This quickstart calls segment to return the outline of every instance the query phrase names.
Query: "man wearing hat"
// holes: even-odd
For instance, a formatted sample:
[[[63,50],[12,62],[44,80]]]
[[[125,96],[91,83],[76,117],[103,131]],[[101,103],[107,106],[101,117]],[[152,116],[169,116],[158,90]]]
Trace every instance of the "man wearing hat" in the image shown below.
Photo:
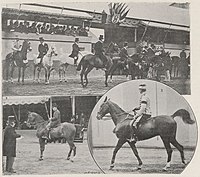
[[[139,86],[140,98],[139,103],[139,107],[137,107],[133,109],[134,115],[133,119],[130,123],[131,127],[131,137],[133,134],[133,136],[130,141],[136,141],[136,137],[134,135],[135,129],[137,129],[137,127],[138,123],[142,120],[145,120],[151,117],[151,115],[150,100],[147,94],[146,93],[146,84],[140,84]]]
[[[124,42],[123,48],[121,50],[119,55],[122,62],[123,60],[124,64],[124,69],[128,69],[126,65],[127,65],[127,60],[129,57],[127,49],[128,49],[128,42]]]
[[[11,173],[15,173],[15,171],[13,169],[14,158],[16,157],[16,138],[18,138],[22,136],[18,134],[15,131],[15,117],[13,116],[8,116],[7,126],[6,127],[4,131],[3,148],[3,156],[6,156],[6,171]]]
[[[47,131],[44,131],[44,135],[43,138],[48,139],[49,139],[49,132],[51,128],[55,128],[59,126],[60,124],[61,126],[61,119],[60,110],[59,112],[58,107],[56,103],[53,103],[52,107],[53,111],[53,117],[48,119],[51,121],[48,123],[46,127]]]
[[[186,59],[186,53],[184,49],[182,49],[182,51],[180,53],[180,58],[182,59]]]
[[[74,58],[74,65],[77,65],[78,55],[80,50],[79,45],[79,38],[75,38],[75,41],[72,46],[72,53],[68,56]]]
[[[13,40],[12,48],[12,52],[13,50],[12,55],[13,60],[15,67],[16,65],[16,61],[15,58],[17,57],[15,57],[20,50],[21,52],[22,46],[22,45],[20,41],[19,42],[19,38],[20,37],[16,36],[14,42]]]
[[[107,64],[107,60],[108,61],[106,56],[104,55],[103,42],[103,35],[100,35],[99,37],[99,41],[95,43],[94,49],[95,51],[95,55],[100,58],[103,63],[103,64],[105,68]]]
[[[41,64],[43,60],[44,55],[46,55],[49,49],[48,44],[47,45],[44,41],[44,38],[42,37],[39,38],[40,43],[38,47],[38,50],[39,54],[37,58],[40,58],[41,59],[39,64]]]

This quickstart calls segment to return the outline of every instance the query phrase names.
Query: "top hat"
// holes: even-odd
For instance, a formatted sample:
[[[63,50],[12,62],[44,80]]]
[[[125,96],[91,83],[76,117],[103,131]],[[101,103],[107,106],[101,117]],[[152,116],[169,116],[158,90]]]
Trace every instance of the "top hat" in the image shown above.
[[[44,41],[44,38],[42,37],[39,38],[40,41]]]
[[[100,35],[99,38],[99,40],[103,39],[103,35]]]
[[[53,102],[52,107],[56,107],[57,108],[58,107],[56,103],[54,103]]]
[[[8,116],[8,123],[16,122],[15,121],[15,117],[13,116]]]
[[[146,90],[146,84],[140,84],[139,87],[140,90]]]
[[[128,46],[128,42],[124,42],[123,46],[124,44],[124,48],[126,46]]]
[[[75,38],[75,42],[78,42],[79,40],[79,38]]]

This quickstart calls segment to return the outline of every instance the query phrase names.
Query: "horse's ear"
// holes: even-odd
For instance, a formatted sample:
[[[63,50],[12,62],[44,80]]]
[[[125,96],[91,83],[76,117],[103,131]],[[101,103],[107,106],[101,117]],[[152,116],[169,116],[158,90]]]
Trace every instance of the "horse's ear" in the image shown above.
[[[105,103],[107,100],[107,95],[104,101]]]

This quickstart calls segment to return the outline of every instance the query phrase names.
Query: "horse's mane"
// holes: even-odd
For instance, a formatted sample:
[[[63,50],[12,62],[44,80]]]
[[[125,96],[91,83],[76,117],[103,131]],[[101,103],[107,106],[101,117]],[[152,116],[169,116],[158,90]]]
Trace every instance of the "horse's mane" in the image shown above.
[[[122,108],[115,103],[109,100],[108,101],[108,102],[116,107],[122,112],[126,113]]]

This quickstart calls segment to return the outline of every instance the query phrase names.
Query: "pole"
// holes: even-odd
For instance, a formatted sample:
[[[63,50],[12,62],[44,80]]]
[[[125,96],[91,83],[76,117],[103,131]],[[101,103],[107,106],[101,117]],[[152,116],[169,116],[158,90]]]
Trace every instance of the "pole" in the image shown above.
[[[50,97],[50,118],[52,118],[52,97]]]
[[[134,31],[134,41],[136,44],[137,40],[137,28],[135,28]]]
[[[71,96],[71,100],[72,108],[72,115],[75,115],[75,96]]]
[[[44,106],[45,104],[45,109],[47,114],[48,120],[50,117],[49,116],[48,109],[45,101]]]

